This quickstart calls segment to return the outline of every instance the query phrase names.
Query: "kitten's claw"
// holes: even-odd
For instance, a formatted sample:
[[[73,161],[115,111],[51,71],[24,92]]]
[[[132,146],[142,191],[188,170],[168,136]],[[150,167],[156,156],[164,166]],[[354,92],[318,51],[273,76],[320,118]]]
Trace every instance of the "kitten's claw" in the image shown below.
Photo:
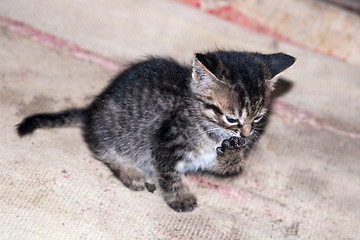
[[[230,140],[226,139],[224,140],[223,141],[221,145],[222,148],[224,149],[228,149],[230,150],[234,148],[233,144],[231,144],[233,143],[229,141],[231,140],[229,139]]]
[[[245,140],[242,138],[237,137],[233,136],[228,139],[223,140],[222,144],[221,142],[221,147],[217,147],[216,149],[217,155],[222,156],[224,155],[226,150],[234,150],[239,149],[245,146]]]
[[[241,138],[233,136],[234,137],[230,137],[229,139],[230,143],[231,144],[233,148],[237,149],[243,147],[245,144],[245,139],[243,138]]]
[[[224,149],[221,147],[217,147],[216,149],[217,155],[221,155],[220,156],[224,155]]]

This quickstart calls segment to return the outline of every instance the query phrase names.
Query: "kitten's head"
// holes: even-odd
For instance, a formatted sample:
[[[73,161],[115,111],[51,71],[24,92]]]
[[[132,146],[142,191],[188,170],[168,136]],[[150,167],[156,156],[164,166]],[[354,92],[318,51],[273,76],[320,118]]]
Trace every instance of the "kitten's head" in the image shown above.
[[[274,77],[291,66],[295,62],[295,58],[285,54],[281,53],[266,55],[257,53],[217,51],[205,54],[195,54],[193,65],[191,87],[197,98],[201,102],[203,118],[231,136],[237,136],[248,137],[253,133],[257,123],[265,116],[270,100],[270,94],[274,89],[274,85],[276,81]]]

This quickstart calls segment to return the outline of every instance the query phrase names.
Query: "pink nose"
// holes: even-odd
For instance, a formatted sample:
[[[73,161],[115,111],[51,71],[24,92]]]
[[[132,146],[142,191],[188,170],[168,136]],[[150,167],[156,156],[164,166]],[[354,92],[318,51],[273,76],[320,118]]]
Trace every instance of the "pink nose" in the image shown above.
[[[251,133],[251,125],[243,125],[243,127],[241,129],[241,135],[245,137],[248,137]]]

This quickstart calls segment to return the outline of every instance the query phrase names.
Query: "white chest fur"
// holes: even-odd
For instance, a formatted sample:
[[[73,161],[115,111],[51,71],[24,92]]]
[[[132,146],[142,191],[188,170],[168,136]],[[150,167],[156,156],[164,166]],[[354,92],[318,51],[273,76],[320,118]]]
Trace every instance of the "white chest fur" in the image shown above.
[[[211,139],[209,138],[205,138],[207,139],[200,144],[199,144],[196,149],[191,152],[190,152],[185,155],[185,159],[177,164],[176,169],[178,171],[183,173],[188,172],[201,170],[205,170],[215,164],[216,156],[217,156],[216,151],[216,147],[218,147],[220,143],[217,143]]]

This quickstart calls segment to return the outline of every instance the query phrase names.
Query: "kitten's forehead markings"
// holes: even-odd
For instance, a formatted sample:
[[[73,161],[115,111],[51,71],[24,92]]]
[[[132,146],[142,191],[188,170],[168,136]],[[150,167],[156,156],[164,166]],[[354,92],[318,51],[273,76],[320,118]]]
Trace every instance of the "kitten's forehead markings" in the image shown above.
[[[235,112],[233,105],[229,105],[227,108],[228,111],[232,114],[236,113]]]
[[[241,114],[242,117],[245,118],[247,117],[247,112],[246,108],[243,108]]]
[[[242,113],[242,115],[247,116],[249,115],[250,111],[251,102],[249,97],[247,96],[244,100],[244,107]]]
[[[240,81],[236,84],[236,85],[234,89],[235,89],[235,91],[239,93],[242,92],[242,95],[243,99],[242,97],[241,101],[245,101],[247,97],[248,98],[249,97],[244,84]]]
[[[245,121],[245,120],[247,117],[247,112],[245,106],[241,111],[241,116],[240,114],[241,118],[239,120],[240,124],[243,125]]]

